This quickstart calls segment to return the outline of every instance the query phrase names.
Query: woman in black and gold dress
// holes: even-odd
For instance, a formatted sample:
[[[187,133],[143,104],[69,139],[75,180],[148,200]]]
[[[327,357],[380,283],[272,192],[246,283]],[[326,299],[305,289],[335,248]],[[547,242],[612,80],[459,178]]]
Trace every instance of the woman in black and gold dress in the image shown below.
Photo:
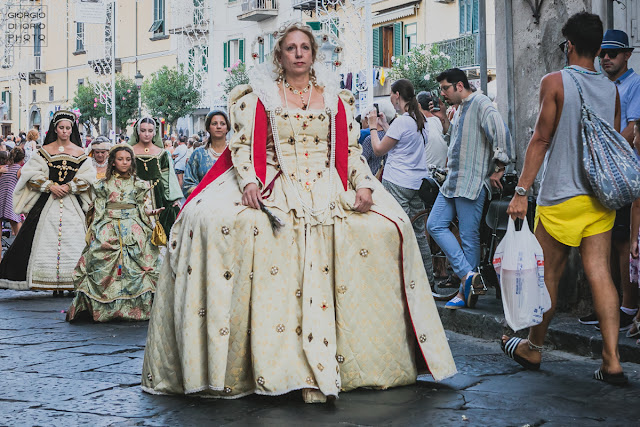
[[[22,169],[20,178],[14,191],[14,212],[29,214],[14,242],[0,262],[0,288],[20,290],[54,290],[54,296],[61,295],[64,290],[74,291],[72,274],[82,252],[86,232],[85,215],[91,202],[90,187],[96,176],[96,171],[82,149],[75,113],[61,110],[54,114],[42,148],[37,151]]]
[[[135,155],[137,175],[141,179],[148,181],[152,187],[152,201],[154,209],[165,208],[159,215],[159,221],[168,237],[179,211],[181,199],[183,195],[174,170],[173,163],[169,153],[163,147],[157,127],[157,122],[148,116],[139,120],[134,126],[135,130],[130,142]]]

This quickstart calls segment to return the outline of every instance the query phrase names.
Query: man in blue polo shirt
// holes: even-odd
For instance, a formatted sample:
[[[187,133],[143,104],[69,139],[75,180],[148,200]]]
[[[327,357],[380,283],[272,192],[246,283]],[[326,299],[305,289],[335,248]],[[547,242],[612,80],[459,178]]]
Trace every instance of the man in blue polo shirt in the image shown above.
[[[607,30],[603,38],[599,55],[602,68],[611,81],[616,84],[620,98],[621,110],[621,133],[633,147],[634,131],[634,121],[640,118],[640,76],[627,66],[634,49],[630,47],[627,34],[620,30]],[[628,330],[633,324],[633,319],[638,310],[638,287],[630,282],[629,269],[630,224],[630,212],[631,206],[626,206],[616,211],[616,218],[612,233],[612,249],[618,260],[623,298],[620,310],[620,331]],[[580,318],[580,323],[593,324],[598,323],[594,312],[590,315]],[[637,151],[640,147],[635,147]]]

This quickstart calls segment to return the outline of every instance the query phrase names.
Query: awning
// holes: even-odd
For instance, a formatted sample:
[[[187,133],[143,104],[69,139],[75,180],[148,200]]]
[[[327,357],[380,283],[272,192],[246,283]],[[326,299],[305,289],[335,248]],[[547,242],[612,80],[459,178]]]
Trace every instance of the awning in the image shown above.
[[[374,25],[397,20],[398,19],[416,14],[418,5],[412,5],[406,7],[395,10],[389,12],[379,13],[378,15],[374,16],[372,21]]]

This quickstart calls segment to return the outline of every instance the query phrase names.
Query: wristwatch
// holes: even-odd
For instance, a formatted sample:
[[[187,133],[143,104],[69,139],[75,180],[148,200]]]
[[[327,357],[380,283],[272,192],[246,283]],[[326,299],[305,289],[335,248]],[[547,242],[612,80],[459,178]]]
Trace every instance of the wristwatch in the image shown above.
[[[504,166],[500,166],[496,164],[494,168],[494,173],[497,173],[502,171],[505,170],[506,167]]]
[[[524,187],[518,186],[516,186],[515,189],[516,194],[522,196],[526,196],[527,192],[527,191]]]

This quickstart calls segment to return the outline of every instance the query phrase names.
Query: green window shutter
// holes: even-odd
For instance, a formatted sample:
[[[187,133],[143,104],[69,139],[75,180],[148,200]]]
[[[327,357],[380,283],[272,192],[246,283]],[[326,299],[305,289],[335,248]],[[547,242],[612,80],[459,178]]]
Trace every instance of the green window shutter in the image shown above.
[[[465,3],[464,5],[465,0],[460,0],[459,9],[459,30],[460,34],[462,34],[466,32],[466,22]]]
[[[474,33],[478,33],[479,31],[479,0],[474,0],[473,2],[472,19],[472,32]]]
[[[223,44],[223,68],[227,69],[228,68],[230,67],[229,60],[229,44],[230,43],[226,42],[224,43]]]
[[[240,39],[238,45],[239,43],[239,58],[240,62],[244,63],[245,62],[244,51],[244,39]]]
[[[312,30],[316,31],[320,31],[321,29],[321,23],[319,22],[307,22],[306,24],[310,27],[311,27]]]
[[[202,59],[201,57],[203,69],[206,72],[208,72],[208,46],[206,46],[203,48],[202,55]]]
[[[393,38],[394,36],[393,45],[393,55],[397,57],[403,55],[403,22],[397,22],[393,24]]]
[[[373,29],[373,66],[382,66],[382,45],[381,28],[379,27]]]

